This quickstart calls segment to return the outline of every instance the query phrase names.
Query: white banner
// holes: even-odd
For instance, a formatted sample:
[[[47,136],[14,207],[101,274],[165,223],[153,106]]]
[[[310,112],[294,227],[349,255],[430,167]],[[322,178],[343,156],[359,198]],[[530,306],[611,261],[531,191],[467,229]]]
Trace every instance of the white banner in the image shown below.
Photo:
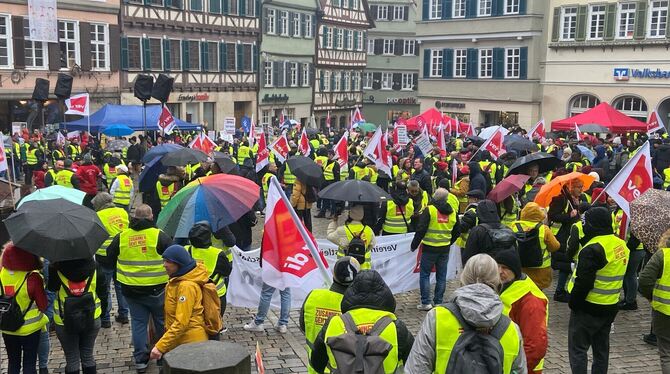
[[[35,41],[54,42],[58,42],[57,0],[28,0],[29,32],[29,40]]]
[[[376,245],[372,251],[372,268],[379,272],[394,294],[405,292],[419,288],[419,251],[411,252],[410,247],[414,234],[405,234],[376,237]],[[230,277],[227,298],[228,304],[240,307],[254,308],[258,306],[262,284],[260,266],[260,249],[244,252],[234,246],[233,251],[233,269]],[[292,301],[290,306],[294,309],[299,309],[307,295],[311,290],[325,287],[319,272],[313,272],[310,277],[306,278],[301,288],[291,288]],[[331,270],[336,260],[337,246],[326,239],[317,239],[318,248],[323,251]],[[280,302],[278,290],[273,296],[272,303],[272,308],[279,308]],[[452,269],[450,276],[454,276],[455,269]],[[431,283],[434,283],[434,275],[431,275]]]

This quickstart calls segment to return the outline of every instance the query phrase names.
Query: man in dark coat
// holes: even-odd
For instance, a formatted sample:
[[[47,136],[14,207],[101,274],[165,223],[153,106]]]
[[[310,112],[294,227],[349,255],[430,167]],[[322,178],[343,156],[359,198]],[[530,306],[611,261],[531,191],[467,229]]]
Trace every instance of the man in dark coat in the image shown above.
[[[499,230],[504,231],[509,230],[509,234],[513,236],[513,232],[506,226],[501,223],[496,204],[490,200],[481,200],[477,205],[476,209],[478,224],[470,230],[466,244],[462,254],[462,263],[465,264],[469,258],[477,254],[484,253],[494,256],[495,252],[510,248],[513,244],[511,242],[508,248],[499,248],[501,243],[495,243],[490,234],[491,230]]]

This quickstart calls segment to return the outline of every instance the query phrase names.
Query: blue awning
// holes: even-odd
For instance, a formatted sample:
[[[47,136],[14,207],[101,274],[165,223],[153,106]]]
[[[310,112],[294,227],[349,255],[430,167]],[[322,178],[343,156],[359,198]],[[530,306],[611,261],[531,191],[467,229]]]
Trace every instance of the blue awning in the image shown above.
[[[122,124],[127,126],[136,131],[141,131],[145,129],[143,118],[143,107],[140,105],[119,105],[107,104],[90,116],[90,128],[92,133],[97,133],[103,131],[106,125],[118,124]],[[160,129],[157,124],[161,110],[161,105],[147,105],[146,110],[146,130],[156,131]],[[88,122],[86,117],[70,122],[61,123],[59,128],[71,131],[86,131],[88,128]],[[175,118],[176,124],[175,130],[199,130],[201,126],[183,121],[179,119]]]

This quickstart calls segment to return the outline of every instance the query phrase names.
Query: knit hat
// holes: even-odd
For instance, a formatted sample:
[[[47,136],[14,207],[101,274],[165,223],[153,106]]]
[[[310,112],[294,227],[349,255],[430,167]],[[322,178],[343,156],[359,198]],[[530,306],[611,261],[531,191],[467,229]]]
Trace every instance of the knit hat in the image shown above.
[[[514,272],[516,280],[520,278],[522,274],[522,267],[521,263],[520,258],[516,250],[503,250],[495,253],[494,258],[498,264],[503,265],[507,267]]]
[[[606,193],[602,193],[604,189],[605,188],[594,188],[591,195],[594,200],[593,201],[594,203],[598,202],[599,203],[606,203],[607,201],[607,195]]]
[[[476,190],[468,191],[466,194],[466,196],[476,198],[480,200],[486,199],[485,198],[485,196],[484,192],[478,189],[474,189]]]
[[[350,218],[355,221],[362,221],[364,217],[364,207],[361,205],[355,205],[350,208],[349,215]]]
[[[584,231],[585,235],[591,232],[596,233],[601,235],[613,233],[612,224],[612,216],[610,212],[607,208],[603,207],[592,207],[591,209],[587,210],[585,214],[585,218]]]
[[[349,256],[345,256],[337,260],[337,261],[333,267],[333,279],[335,282],[345,286],[347,286],[352,283],[354,279],[360,271],[360,265],[358,261],[354,258]]]
[[[112,195],[106,192],[99,192],[91,201],[95,211],[97,211],[115,206],[113,202],[113,198]]]
[[[180,269],[171,277],[178,277],[183,275],[194,269],[196,266],[196,262],[184,247],[180,245],[172,245],[166,249],[162,255],[163,259],[178,265]]]

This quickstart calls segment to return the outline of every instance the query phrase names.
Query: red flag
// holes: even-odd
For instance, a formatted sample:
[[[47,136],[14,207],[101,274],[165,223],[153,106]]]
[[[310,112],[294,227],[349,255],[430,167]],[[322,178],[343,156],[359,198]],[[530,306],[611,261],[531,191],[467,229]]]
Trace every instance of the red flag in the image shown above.
[[[305,129],[303,129],[300,140],[298,146],[298,151],[301,152],[304,156],[308,156],[311,152],[311,148],[309,140]]]
[[[438,129],[437,136],[437,146],[438,146],[440,150],[442,150],[446,152],[446,145],[444,128],[441,125]]]
[[[427,124],[425,119],[420,115],[416,117],[416,123],[418,127],[420,132],[423,132]]]
[[[654,110],[650,115],[648,120],[647,123],[647,134],[651,134],[659,130],[664,128],[664,125],[661,119],[656,110]]]
[[[83,94],[75,95],[65,100],[65,104],[67,108],[66,114],[89,116],[90,107],[89,93],[85,93]]]
[[[546,131],[544,118],[542,118],[531,130],[527,135],[530,140],[533,140],[534,138],[538,138],[540,142],[544,142],[546,138]]]
[[[171,134],[173,129],[176,125],[174,118],[171,113],[167,106],[163,106],[159,118],[158,122],[158,126],[164,134]]]
[[[504,138],[504,135],[501,129],[499,129],[481,146],[480,150],[486,150],[490,153],[494,160],[497,160],[500,156],[506,152],[503,142]]]
[[[384,171],[387,175],[391,176],[391,169],[389,159],[389,153],[386,146],[387,142],[385,139],[380,127],[378,127],[363,153],[363,155],[373,161],[378,169]]]
[[[576,137],[577,141],[581,141],[585,139],[584,138],[577,124],[578,123],[575,123],[575,127]]]
[[[270,150],[275,153],[280,162],[284,162],[288,155],[290,148],[285,133],[278,138],[270,145]]]
[[[256,172],[258,172],[262,169],[269,164],[269,155],[270,155],[266,140],[265,134],[263,131],[260,135],[258,142],[258,148],[256,162]]]
[[[468,127],[465,133],[466,133],[466,136],[474,136],[474,132],[475,126],[470,122],[469,124],[468,122]]]
[[[189,145],[189,147],[194,149],[198,149],[202,151],[207,154],[209,154],[213,151],[217,144],[210,138],[201,131],[200,135],[195,138]]]
[[[604,192],[613,198],[626,215],[630,217],[630,202],[637,198],[645,192],[653,187],[653,182],[650,149],[649,142],[645,142],[645,144],[639,148],[635,154],[605,188]]]
[[[275,288],[282,290],[288,287],[297,287],[301,285],[305,277],[318,268],[317,260],[312,256],[307,244],[300,232],[298,225],[304,226],[303,221],[296,221],[291,213],[292,207],[286,204],[281,190],[277,186],[277,181],[271,182],[268,191],[264,229],[261,248],[262,262],[262,278],[265,283]],[[309,238],[316,248],[316,242],[309,231],[305,230],[308,234]],[[319,251],[321,263],[326,264],[323,254]]]
[[[348,163],[348,131],[345,132],[338,142],[334,147],[335,157],[338,161],[341,168]]]

